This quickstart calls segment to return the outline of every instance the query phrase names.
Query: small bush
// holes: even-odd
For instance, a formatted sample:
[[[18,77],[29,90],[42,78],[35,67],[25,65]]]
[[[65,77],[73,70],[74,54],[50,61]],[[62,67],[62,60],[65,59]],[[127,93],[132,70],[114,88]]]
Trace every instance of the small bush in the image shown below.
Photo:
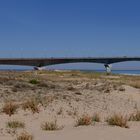
[[[138,111],[134,114],[131,114],[129,118],[129,121],[140,121],[140,111]]]
[[[33,112],[31,113],[39,113],[38,102],[34,99],[30,99],[32,100],[29,100],[23,103],[22,106],[22,107],[24,110],[28,109],[29,110]]]
[[[125,88],[121,86],[119,89],[119,91],[125,91]]]
[[[59,130],[63,128],[61,126],[60,128],[57,124],[57,121],[55,120],[56,121],[48,122],[44,122],[41,126],[42,130],[50,131]]]
[[[85,113],[82,117],[78,118],[76,122],[76,126],[87,125],[91,125],[92,123],[92,117],[90,117],[90,116],[86,114],[85,116]]]
[[[29,83],[34,84],[38,84],[40,82],[35,79],[33,79],[29,81]]]
[[[121,127],[128,128],[127,121],[127,119],[121,115],[114,114],[113,116],[107,119],[108,124],[111,125],[120,126]]]
[[[13,129],[20,128],[24,128],[25,126],[26,125],[22,122],[14,120],[15,121],[11,121],[7,122],[7,127],[10,128],[15,128]]]
[[[99,113],[98,115],[97,113],[92,116],[92,121],[95,122],[100,122],[100,118]]]
[[[26,132],[22,132],[21,134],[17,136],[16,140],[33,140],[33,136],[29,134]]]
[[[12,102],[8,102],[10,103],[5,103],[5,104],[2,109],[2,111],[6,114],[10,116],[12,115],[17,111],[18,105]]]

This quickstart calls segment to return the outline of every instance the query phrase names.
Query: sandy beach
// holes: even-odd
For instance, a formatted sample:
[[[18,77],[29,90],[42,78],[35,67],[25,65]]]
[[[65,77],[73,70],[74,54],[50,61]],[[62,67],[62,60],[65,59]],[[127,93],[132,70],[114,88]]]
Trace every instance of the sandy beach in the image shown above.
[[[103,73],[92,73],[76,71],[27,71],[23,72],[9,71],[0,71],[0,111],[1,109],[0,118],[0,140],[19,140],[21,134],[29,136],[27,140],[47,140],[45,139],[54,140],[83,140],[87,139],[89,140],[93,139],[100,140],[138,140],[140,135],[139,133],[140,125],[140,76],[112,74],[113,75],[107,75]],[[108,120],[114,115],[120,116],[121,120],[119,120],[121,124],[112,124]],[[115,120],[117,123],[118,118]]]

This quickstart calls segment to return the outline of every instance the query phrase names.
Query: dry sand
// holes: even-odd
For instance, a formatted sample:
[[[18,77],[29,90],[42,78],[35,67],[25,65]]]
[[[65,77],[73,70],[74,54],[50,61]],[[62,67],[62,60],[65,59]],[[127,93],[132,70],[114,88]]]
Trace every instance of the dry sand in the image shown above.
[[[124,116],[128,116],[133,113],[140,109],[140,89],[130,85],[137,80],[137,87],[140,77],[115,75],[107,76],[103,74],[96,74],[86,73],[71,71],[45,71],[36,73],[28,71],[30,72],[0,72],[0,106],[1,112],[0,115],[0,140],[14,140],[20,132],[26,131],[32,135],[34,140],[47,140],[45,139],[54,140],[83,140],[87,139],[89,140],[93,139],[98,140],[138,140],[140,136],[139,130],[140,128],[140,122],[128,122],[129,128],[123,128],[116,126],[109,126],[105,120],[114,113],[121,114]],[[75,127],[76,122],[78,118],[84,114],[87,114],[91,116],[96,113],[98,113],[101,119],[101,121],[89,126],[83,126]],[[21,106],[22,103],[31,99],[35,99],[38,103],[39,113],[33,113],[29,110],[23,110]],[[17,104],[19,107],[17,111],[14,115],[10,116],[1,111],[2,109],[5,103],[6,102],[12,101]],[[53,131],[46,131],[42,130],[41,125],[46,121],[54,121],[57,120],[58,126],[63,126],[63,130]],[[7,127],[6,123],[11,120],[17,120],[25,123],[25,128],[21,128],[13,129]],[[38,82],[34,84],[30,81],[35,79]]]

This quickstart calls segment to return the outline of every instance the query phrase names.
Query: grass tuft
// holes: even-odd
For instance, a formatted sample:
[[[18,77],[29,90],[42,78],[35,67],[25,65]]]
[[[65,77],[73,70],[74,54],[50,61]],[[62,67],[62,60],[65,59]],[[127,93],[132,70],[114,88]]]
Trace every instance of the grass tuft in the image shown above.
[[[33,79],[29,81],[29,83],[33,84],[36,85],[34,84],[39,84],[39,81],[35,79]]]
[[[119,115],[115,114],[114,115],[107,119],[108,124],[110,125],[121,126],[119,127],[129,128],[127,122],[127,118],[122,116],[123,115]]]
[[[17,136],[16,140],[33,140],[33,136],[26,132],[23,132]]]
[[[78,126],[87,125],[91,125],[92,123],[92,117],[87,114],[83,114],[85,115],[82,115],[82,117],[79,117],[76,122],[76,128]]]
[[[54,121],[48,122],[44,122],[41,126],[42,130],[50,131],[59,130],[63,128],[61,127],[59,127],[56,120]]]
[[[137,111],[134,115],[134,113],[130,115],[129,120],[130,121],[140,121],[140,111]]]
[[[39,113],[38,103],[35,99],[32,99],[28,100],[22,104],[22,107],[25,111],[26,109],[32,111],[32,113]]]
[[[95,113],[92,117],[92,121],[95,122],[100,122],[101,120],[99,114]]]
[[[18,105],[12,102],[8,102],[10,103],[5,103],[2,109],[2,113],[3,112],[8,115],[10,116],[14,114],[15,114],[16,110],[17,112]]]
[[[6,123],[8,124],[6,124],[8,128],[15,128],[13,129],[20,128],[24,128],[25,126],[26,125],[22,122],[14,120],[15,121],[10,121]]]

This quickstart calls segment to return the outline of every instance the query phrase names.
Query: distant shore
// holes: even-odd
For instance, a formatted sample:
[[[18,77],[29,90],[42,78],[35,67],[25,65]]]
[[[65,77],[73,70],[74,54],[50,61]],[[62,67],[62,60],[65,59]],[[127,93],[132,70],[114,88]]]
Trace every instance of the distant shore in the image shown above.
[[[89,69],[91,70],[86,69],[88,70],[84,69],[44,69],[44,70],[59,71],[78,71],[93,72],[106,73],[106,72],[103,68],[103,70],[98,69],[96,70],[93,70]],[[132,75],[140,75],[140,70],[112,70],[112,74],[117,74]],[[0,71],[33,71],[33,69],[0,69]]]

